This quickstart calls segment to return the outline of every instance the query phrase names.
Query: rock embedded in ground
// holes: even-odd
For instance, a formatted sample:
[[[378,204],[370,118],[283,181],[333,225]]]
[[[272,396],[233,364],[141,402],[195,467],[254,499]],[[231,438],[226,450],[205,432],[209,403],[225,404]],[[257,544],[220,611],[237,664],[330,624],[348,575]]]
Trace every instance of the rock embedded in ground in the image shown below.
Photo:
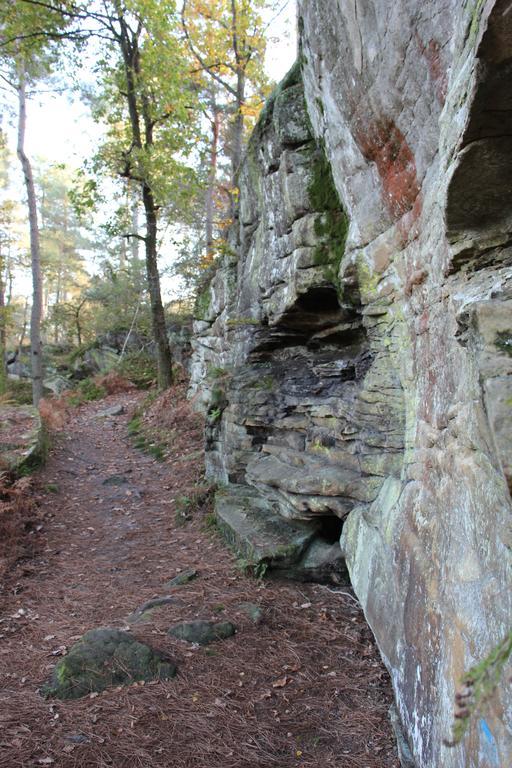
[[[102,481],[102,485],[107,486],[119,486],[128,484],[129,480],[123,475],[116,475],[118,474],[110,476]]]
[[[282,575],[297,581],[350,585],[350,580],[343,553],[338,542],[332,544],[317,538],[312,543],[301,560],[296,564],[289,567]]]
[[[263,576],[270,572],[275,576],[305,581],[348,583],[348,574],[339,544],[330,544],[321,538],[320,524],[318,520],[288,520],[277,512],[276,504],[268,501],[260,492],[247,486],[233,484],[218,491],[215,497],[215,507],[219,530],[230,546],[240,555],[247,566],[256,576]]]
[[[197,570],[193,569],[188,569],[188,570],[181,572],[164,584],[164,589],[170,589],[175,587],[184,585],[188,583],[197,577]]]
[[[317,527],[314,522],[288,521],[278,514],[274,506],[261,496],[257,491],[246,486],[231,485],[218,491],[215,497],[215,508],[219,529],[226,540],[238,552],[255,568],[264,563],[272,567],[285,567],[299,560],[306,548],[316,535]]]
[[[111,407],[107,409],[101,411],[94,415],[97,418],[115,417],[125,413],[125,409],[122,404],[118,404]]]
[[[249,602],[242,602],[236,606],[236,610],[244,615],[250,619],[253,624],[258,625],[263,621],[263,611],[261,607],[257,604]]]
[[[101,628],[86,632],[83,636],[56,665],[49,683],[41,688],[42,696],[63,699],[78,699],[92,692],[100,692],[112,686],[126,685],[138,681],[165,680],[172,678],[176,673],[176,665],[160,652],[138,641],[128,633],[120,630],[108,628]]]
[[[14,405],[1,405],[0,410],[0,470],[7,470],[14,475],[18,475],[34,468],[43,462],[47,451],[48,443],[48,435],[38,411],[33,406],[27,405],[18,406]]]
[[[200,620],[183,622],[172,627],[168,632],[172,636],[190,643],[196,643],[200,645],[206,645],[219,640],[225,639],[234,635],[236,631],[235,625],[228,621],[220,622],[215,622]]]
[[[129,623],[141,623],[150,619],[156,609],[166,606],[175,602],[175,598],[168,596],[164,596],[152,599],[139,606],[132,614],[127,617],[126,621]]]

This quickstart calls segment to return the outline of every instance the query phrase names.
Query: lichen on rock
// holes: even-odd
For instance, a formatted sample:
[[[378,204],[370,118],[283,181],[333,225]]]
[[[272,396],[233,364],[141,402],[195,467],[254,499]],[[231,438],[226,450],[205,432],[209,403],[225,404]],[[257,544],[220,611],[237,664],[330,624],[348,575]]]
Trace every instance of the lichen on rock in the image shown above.
[[[315,526],[316,534],[296,562],[332,547],[340,540],[353,585],[391,675],[396,698],[396,718],[417,768],[467,768],[478,765],[494,768],[512,764],[511,694],[503,684],[486,712],[485,727],[474,721],[463,745],[451,750],[443,741],[450,736],[456,688],[464,670],[496,646],[512,625],[511,499],[512,367],[509,345],[512,292],[512,248],[510,79],[512,75],[512,18],[504,2],[420,2],[340,3],[333,0],[299,0],[300,62],[270,98],[251,139],[241,172],[239,213],[229,237],[238,259],[223,262],[210,284],[211,308],[207,323],[196,323],[191,387],[206,411],[214,388],[205,376],[209,366],[229,367],[220,416],[207,424],[207,471],[226,486],[218,501],[219,518],[232,507],[230,541],[248,550],[260,534],[262,506],[285,521]],[[252,498],[245,511],[238,505],[241,490]]]

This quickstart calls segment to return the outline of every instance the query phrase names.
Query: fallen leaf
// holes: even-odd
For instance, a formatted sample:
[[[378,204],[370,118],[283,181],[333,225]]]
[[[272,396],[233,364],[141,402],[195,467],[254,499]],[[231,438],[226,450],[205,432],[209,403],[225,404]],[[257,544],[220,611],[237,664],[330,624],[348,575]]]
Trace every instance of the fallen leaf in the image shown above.
[[[285,676],[281,678],[276,679],[278,680],[273,681],[272,686],[274,688],[280,688],[284,687],[292,681],[292,678],[288,677],[289,676]]]

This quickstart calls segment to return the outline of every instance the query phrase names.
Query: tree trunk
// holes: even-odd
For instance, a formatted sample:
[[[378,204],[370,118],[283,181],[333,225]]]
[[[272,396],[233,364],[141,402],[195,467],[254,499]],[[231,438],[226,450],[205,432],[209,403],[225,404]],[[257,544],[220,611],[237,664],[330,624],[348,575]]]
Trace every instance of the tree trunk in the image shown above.
[[[146,228],[145,243],[146,271],[151,310],[153,338],[157,349],[158,381],[158,389],[165,389],[171,386],[173,382],[172,366],[173,360],[168,339],[161,293],[157,257],[157,236],[158,232],[157,207],[152,189],[146,180],[138,179],[141,186]],[[118,42],[122,53],[126,77],[126,96],[132,137],[132,145],[137,149],[149,152],[153,144],[153,126],[144,93],[140,94],[140,101],[137,93],[136,78],[140,73],[140,60],[136,33],[131,34],[124,18],[124,10],[117,0],[115,4],[121,31]],[[130,178],[131,171],[129,160],[125,175]],[[144,129],[144,142],[142,136],[141,121]]]
[[[242,160],[243,150],[243,143],[244,121],[243,109],[245,102],[245,73],[240,68],[237,74],[237,97],[235,107],[236,111],[233,123],[232,157],[232,183],[236,198],[236,191],[238,188],[239,174]]]
[[[156,207],[153,195],[149,187],[143,184],[143,200],[146,222],[146,228],[145,247],[147,280],[150,299],[153,336],[157,349],[158,375],[158,389],[165,389],[171,386],[173,382],[172,365],[173,361],[168,339],[163,306],[161,297],[160,280],[157,261],[157,220]]]
[[[135,191],[129,182],[128,189],[128,204],[130,208],[131,216],[131,225],[133,235],[138,235],[139,229],[139,202]],[[132,237],[130,241],[131,255],[132,266],[138,263],[139,257],[139,237]]]
[[[33,404],[37,407],[43,393],[43,373],[41,335],[40,330],[42,311],[42,282],[39,235],[35,189],[31,164],[26,154],[24,145],[26,125],[26,83],[25,72],[22,67],[19,72],[18,95],[18,134],[17,153],[22,167],[27,193],[29,218],[31,259],[33,292],[32,297],[31,324],[30,331]]]
[[[236,0],[231,0],[231,8],[232,42],[236,65],[236,86],[235,117],[233,122],[232,145],[231,159],[232,167],[232,184],[233,190],[232,207],[233,215],[235,211],[235,202],[238,198],[238,186],[243,150],[243,142],[244,120],[243,108],[245,104],[245,99],[246,77],[242,51],[244,47],[243,42],[239,38],[239,34],[237,17],[238,11]]]
[[[0,251],[0,395],[5,393],[7,386],[6,346],[6,323],[5,300],[5,292],[4,269],[3,257]]]
[[[217,174],[218,146],[220,123],[220,111],[216,103],[214,97],[212,101],[213,119],[211,123],[212,131],[210,155],[210,164],[208,182],[206,193],[206,257],[208,262],[212,261],[214,254],[214,236],[213,232],[214,228],[214,217],[215,209],[214,202]]]

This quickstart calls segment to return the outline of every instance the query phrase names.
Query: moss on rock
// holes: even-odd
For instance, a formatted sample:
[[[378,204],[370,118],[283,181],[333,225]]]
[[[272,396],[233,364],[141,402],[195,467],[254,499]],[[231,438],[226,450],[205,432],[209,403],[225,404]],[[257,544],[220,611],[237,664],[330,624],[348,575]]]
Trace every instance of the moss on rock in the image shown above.
[[[92,692],[100,692],[111,686],[124,685],[137,681],[166,680],[176,675],[176,666],[161,653],[138,641],[126,632],[108,628],[102,628],[88,631],[70,650],[67,656],[60,660],[53,672],[50,682],[41,688],[42,696],[63,699],[78,699]]]

